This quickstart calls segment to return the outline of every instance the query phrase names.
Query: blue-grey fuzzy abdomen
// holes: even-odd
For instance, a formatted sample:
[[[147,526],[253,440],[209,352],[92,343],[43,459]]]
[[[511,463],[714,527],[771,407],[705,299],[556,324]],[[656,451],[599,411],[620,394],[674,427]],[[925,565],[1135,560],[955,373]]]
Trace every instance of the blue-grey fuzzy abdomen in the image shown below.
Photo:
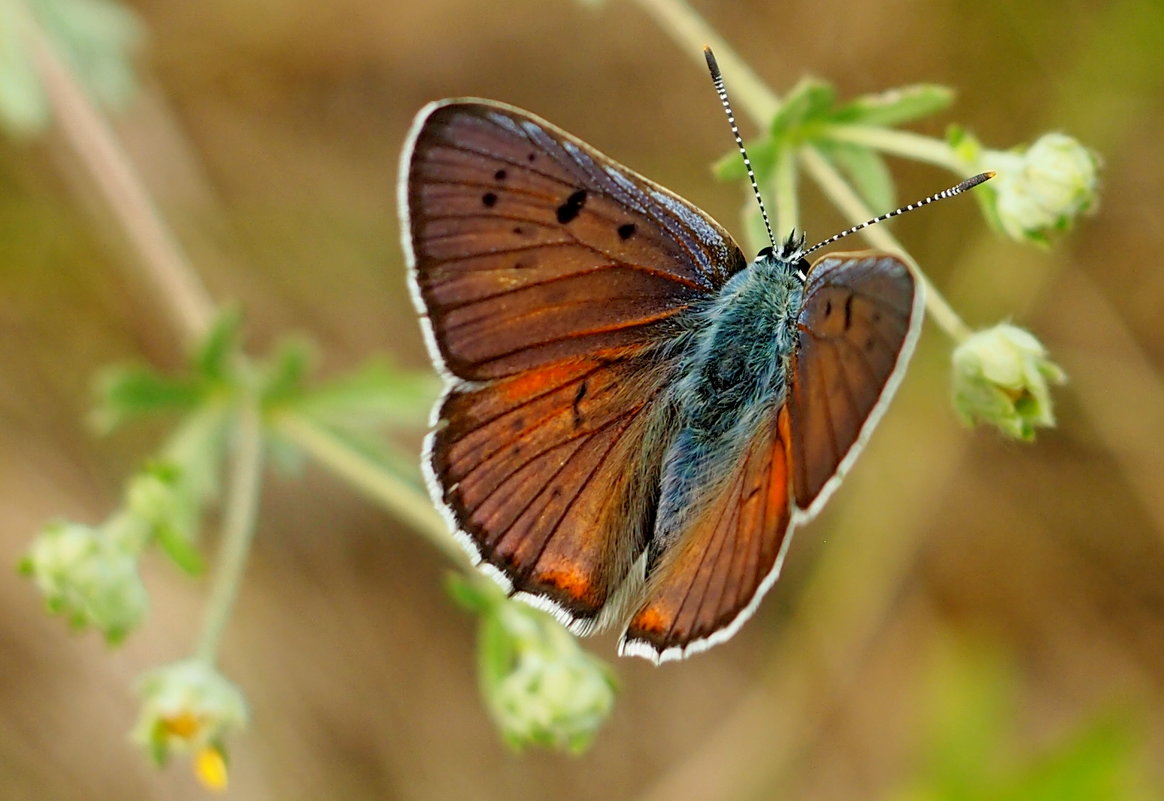
[[[674,531],[691,504],[698,501],[700,490],[710,489],[730,471],[765,415],[774,415],[785,398],[789,362],[796,345],[796,321],[802,298],[802,281],[786,263],[769,256],[734,276],[698,317],[691,345],[687,352],[673,398],[679,429],[665,457],[656,532],[665,538]]]

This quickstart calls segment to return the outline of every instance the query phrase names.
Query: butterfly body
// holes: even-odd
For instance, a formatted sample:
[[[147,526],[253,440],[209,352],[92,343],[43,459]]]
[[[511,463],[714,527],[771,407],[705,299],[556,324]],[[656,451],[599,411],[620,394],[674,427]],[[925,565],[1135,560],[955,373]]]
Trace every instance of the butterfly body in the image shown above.
[[[790,361],[798,341],[797,316],[800,310],[804,278],[796,269],[796,253],[785,255],[765,254],[731,278],[705,307],[690,316],[695,332],[682,359],[674,391],[674,404],[677,409],[675,431],[664,460],[662,490],[653,546],[660,551],[680,527],[680,522],[703,497],[714,491],[763,419],[774,418],[785,399]]]
[[[577,633],[622,624],[620,652],[665,662],[730,638],[775,580],[794,528],[816,514],[860,451],[899,383],[920,329],[922,296],[908,267],[894,255],[874,252],[831,254],[808,266],[793,239],[749,264],[727,232],[697,208],[530,113],[491,101],[469,99],[434,102],[419,113],[402,156],[401,221],[413,292],[433,359],[445,377],[446,391],[435,407],[423,462],[432,498],[475,561],[511,594],[549,611]]]

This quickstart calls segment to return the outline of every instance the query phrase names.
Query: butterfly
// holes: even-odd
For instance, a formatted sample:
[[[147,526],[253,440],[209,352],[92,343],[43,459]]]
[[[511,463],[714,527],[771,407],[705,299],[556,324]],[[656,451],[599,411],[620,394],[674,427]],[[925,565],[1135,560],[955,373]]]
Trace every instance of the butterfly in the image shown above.
[[[487,99],[448,99],[426,105],[416,117],[402,155],[399,206],[411,286],[430,352],[446,383],[425,442],[423,464],[431,497],[475,562],[511,595],[543,608],[579,635],[622,624],[619,652],[661,662],[698,652],[733,636],[777,578],[794,529],[817,514],[857,456],[895,393],[920,332],[923,316],[922,288],[901,258],[884,252],[833,253],[808,264],[803,236],[793,236],[749,262],[727,232],[698,208],[533,114]]]

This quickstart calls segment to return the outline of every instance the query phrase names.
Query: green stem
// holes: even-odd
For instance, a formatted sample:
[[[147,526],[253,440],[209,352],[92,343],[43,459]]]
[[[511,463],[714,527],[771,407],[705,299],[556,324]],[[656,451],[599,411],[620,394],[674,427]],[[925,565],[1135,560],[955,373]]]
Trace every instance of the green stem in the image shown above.
[[[32,13],[24,14],[24,34],[33,57],[34,64],[66,142],[89,175],[98,191],[122,229],[137,258],[126,263],[137,268],[137,278],[146,281],[157,301],[168,305],[171,318],[179,322],[180,333],[186,346],[193,347],[210,326],[214,315],[214,304],[199,277],[185,258],[174,237],[163,221],[133,164],[103,117],[90,100],[39,25]]]
[[[287,412],[279,416],[273,424],[277,430],[302,448],[322,465],[388,509],[397,517],[408,524],[460,565],[469,566],[467,554],[449,535],[449,527],[434,507],[431,500],[406,480],[396,476],[371,457],[353,447],[330,431],[307,418]]]
[[[791,232],[799,228],[799,206],[797,192],[797,166],[794,154],[789,148],[780,148],[773,181],[774,189],[776,235],[777,245]]]
[[[862,232],[874,247],[899,254],[909,262],[924,291],[927,311],[938,326],[957,342],[963,341],[971,335],[971,330],[932,284],[910,255],[884,225],[865,228]],[[857,193],[818,151],[809,146],[800,150],[801,162],[821,188],[846,217],[856,222],[864,221],[873,215]]]
[[[912,160],[924,162],[948,169],[966,178],[970,174],[955,156],[953,150],[945,141],[913,132],[877,126],[847,124],[829,126],[822,132],[822,138],[834,142],[852,144],[877,150],[884,153]]]
[[[220,549],[214,580],[205,612],[202,630],[196,650],[196,658],[211,664],[215,661],[218,648],[238,594],[254,534],[256,517],[259,503],[262,466],[262,431],[257,399],[250,395],[240,402],[233,458],[233,471],[227,496]]]

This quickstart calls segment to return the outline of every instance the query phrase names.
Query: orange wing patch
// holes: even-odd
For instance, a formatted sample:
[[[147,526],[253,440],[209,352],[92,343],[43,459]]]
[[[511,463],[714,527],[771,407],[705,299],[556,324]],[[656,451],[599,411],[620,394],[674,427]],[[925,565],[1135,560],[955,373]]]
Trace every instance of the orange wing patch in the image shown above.
[[[566,622],[593,621],[645,546],[661,457],[650,435],[652,401],[666,382],[648,352],[607,352],[600,358],[570,360],[494,382],[478,389],[452,390],[444,402],[440,412],[444,425],[433,434],[431,457],[432,472],[442,477],[442,500],[483,561],[495,567],[516,591],[545,597]]]

